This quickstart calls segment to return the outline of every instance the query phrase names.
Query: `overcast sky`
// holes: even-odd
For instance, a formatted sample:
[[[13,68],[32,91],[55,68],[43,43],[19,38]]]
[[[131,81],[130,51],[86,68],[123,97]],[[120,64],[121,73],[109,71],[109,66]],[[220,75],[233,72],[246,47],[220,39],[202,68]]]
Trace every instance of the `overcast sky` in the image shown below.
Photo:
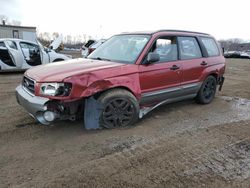
[[[249,23],[250,1],[246,0],[229,1],[223,0],[170,0],[172,1],[163,0],[73,0],[0,0],[0,14],[4,14],[11,19],[20,20],[23,26],[36,26],[38,31],[42,32],[46,31],[51,32],[55,31],[64,34],[70,34],[74,35],[81,34],[88,34],[93,36],[104,37],[108,37],[111,35],[126,31],[133,31],[167,29],[179,29],[206,32],[212,34],[218,39],[234,38],[236,37],[246,39],[250,39],[250,28]]]

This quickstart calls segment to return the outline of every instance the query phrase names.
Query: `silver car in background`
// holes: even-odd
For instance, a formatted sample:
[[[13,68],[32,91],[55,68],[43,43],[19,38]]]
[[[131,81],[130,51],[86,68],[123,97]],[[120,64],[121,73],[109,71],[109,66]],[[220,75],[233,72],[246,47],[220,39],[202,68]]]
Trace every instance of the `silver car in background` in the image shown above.
[[[53,62],[62,61],[70,59],[70,57],[63,54],[57,53],[53,50],[48,48],[43,47],[41,44],[19,39],[11,39],[5,38],[7,39],[0,39],[0,71],[24,70],[28,69],[34,66],[45,64]]]

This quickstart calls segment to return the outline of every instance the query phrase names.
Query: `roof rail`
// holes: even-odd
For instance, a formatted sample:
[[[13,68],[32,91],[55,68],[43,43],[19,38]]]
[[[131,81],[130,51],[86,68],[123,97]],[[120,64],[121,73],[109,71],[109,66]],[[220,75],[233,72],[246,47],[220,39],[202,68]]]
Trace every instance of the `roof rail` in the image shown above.
[[[183,30],[158,30],[154,33],[159,32],[179,32],[192,33],[197,34],[208,35],[209,37],[209,34],[200,32],[196,32]]]

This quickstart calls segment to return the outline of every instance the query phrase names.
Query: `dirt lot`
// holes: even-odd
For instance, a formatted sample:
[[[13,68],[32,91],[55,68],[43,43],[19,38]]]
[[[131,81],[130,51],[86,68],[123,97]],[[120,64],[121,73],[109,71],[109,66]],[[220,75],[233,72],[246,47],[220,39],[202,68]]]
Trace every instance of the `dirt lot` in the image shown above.
[[[109,187],[249,187],[250,181],[250,60],[244,60],[228,59],[225,85],[222,92],[218,93],[212,104],[208,105],[199,105],[192,101],[186,101],[160,107],[148,115],[133,127],[124,129],[88,131],[84,130],[82,122],[60,122],[50,126],[43,126],[38,124],[16,103],[14,91],[21,79],[22,74],[0,74],[0,187]]]

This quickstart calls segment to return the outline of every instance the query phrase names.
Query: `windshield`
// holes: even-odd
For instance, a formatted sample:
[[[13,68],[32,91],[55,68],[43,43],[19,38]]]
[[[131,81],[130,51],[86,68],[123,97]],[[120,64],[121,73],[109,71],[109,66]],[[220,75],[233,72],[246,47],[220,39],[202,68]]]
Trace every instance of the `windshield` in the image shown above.
[[[105,42],[87,57],[91,59],[106,60],[115,61],[117,62],[129,64],[134,64],[139,55],[148,41],[150,37],[150,35],[116,35],[118,36],[114,36]]]

